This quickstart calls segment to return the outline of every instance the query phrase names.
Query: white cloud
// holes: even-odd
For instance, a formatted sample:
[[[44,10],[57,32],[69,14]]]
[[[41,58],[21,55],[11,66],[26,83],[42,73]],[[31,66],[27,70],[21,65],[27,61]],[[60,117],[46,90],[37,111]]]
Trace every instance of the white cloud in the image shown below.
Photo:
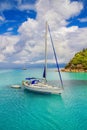
[[[60,63],[68,62],[73,55],[78,51],[86,47],[87,45],[86,41],[87,28],[78,28],[77,26],[73,26],[68,28],[65,26],[68,24],[66,20],[67,19],[74,16],[79,14],[82,9],[83,5],[79,2],[70,2],[70,0],[48,0],[46,1],[42,0],[38,0],[35,6],[37,12],[37,16],[35,20],[33,19],[29,19],[20,26],[18,31],[20,34],[20,35],[13,37],[15,36],[8,37],[10,36],[3,36],[4,41],[0,43],[2,44],[1,52],[2,56],[3,54],[5,55],[5,59],[7,59],[7,56],[10,55],[9,60],[12,60],[10,61],[17,64],[24,63],[40,63],[44,62],[44,54],[45,30],[45,23],[46,19],[48,21],[50,26],[55,48],[57,53],[58,58]],[[53,58],[52,54],[53,55],[52,49],[50,44],[49,35],[48,38],[48,61],[51,62],[49,63],[54,62]],[[19,1],[19,6],[22,8],[20,9],[27,8],[28,6],[25,7],[21,6],[21,1]],[[0,36],[0,42],[2,38]]]
[[[87,39],[86,41],[87,28],[78,28],[72,31],[71,32],[71,28],[66,28],[66,32],[64,29],[64,33],[62,29],[62,31],[59,35],[60,39],[59,37],[59,43],[58,41],[59,45],[59,48],[57,43],[56,46],[57,54],[58,54],[60,58],[59,57],[60,62],[66,62],[66,63],[73,57],[75,53],[83,49],[83,48],[87,48]]]
[[[11,36],[1,35],[0,38],[0,62],[5,62],[3,61],[7,62],[5,61],[9,62],[7,61],[8,57],[8,56],[12,56],[16,51],[15,49],[15,45],[18,40],[19,39],[15,36]]]
[[[65,63],[69,61],[77,51],[79,51],[87,46],[86,40],[87,28],[81,28],[83,29],[76,27],[78,26],[73,26],[68,28],[66,27],[62,27],[57,30],[52,31],[52,34],[55,47],[60,64],[61,63],[65,62]],[[36,26],[29,26],[33,24],[33,22],[35,22],[37,23],[37,21],[32,21],[32,23],[30,24],[29,25],[29,20],[20,27],[20,32],[23,32],[23,35],[20,35],[26,37],[25,39],[26,39],[24,43],[25,43],[25,45],[24,49],[20,52],[21,60],[24,60],[26,62],[36,63],[40,63],[44,62],[44,31],[41,31],[38,23]],[[51,60],[54,64],[52,48],[50,44],[49,37],[48,38],[48,62],[52,63],[51,62]],[[45,27],[43,26],[42,26],[43,28]],[[23,25],[25,24],[25,26]],[[28,24],[28,27],[27,26]]]
[[[47,0],[46,2],[42,0],[39,0],[39,1],[36,6],[36,9],[38,13],[37,15],[37,19],[41,19],[42,16],[42,19],[46,21],[46,20],[50,22],[51,24],[52,22],[57,25],[57,23],[60,27],[60,23],[63,22],[65,26],[66,21],[65,23],[65,20],[71,17],[79,14],[82,9],[83,8],[82,3],[78,2],[70,2],[70,0],[54,0],[56,1],[51,0]]]
[[[39,0],[36,5],[37,16],[36,20],[30,19],[29,19],[25,22],[22,25],[19,29],[19,33],[20,31],[22,38],[24,35],[25,41],[25,51],[24,50],[19,53],[23,55],[23,60],[26,54],[24,53],[26,52],[28,55],[29,61],[33,62],[33,61],[37,63],[43,61],[44,55],[44,41],[45,23],[46,19],[49,23],[51,28],[53,39],[55,43],[57,54],[58,54],[60,58],[59,57],[60,62],[67,62],[71,56],[72,56],[74,52],[72,53],[70,57],[67,57],[67,54],[71,53],[71,49],[72,50],[69,46],[70,46],[69,39],[67,41],[68,35],[72,34],[71,35],[73,41],[73,34],[74,34],[79,30],[78,27],[74,26],[69,28],[66,28],[67,23],[66,20],[67,19],[75,15],[78,15],[82,9],[82,4],[78,2],[71,2],[68,0],[54,0],[56,1],[50,0],[52,1],[47,0],[46,2],[42,0]],[[48,55],[49,59],[51,54],[52,56],[52,49],[53,48],[49,47],[48,51],[49,57]],[[33,43],[33,47],[31,47],[32,41]],[[53,62],[53,55],[51,59]],[[27,49],[29,51],[26,51],[26,47]],[[67,48],[67,50],[64,49]],[[66,54],[64,52],[65,50]],[[48,44],[50,45],[49,42]]]
[[[26,4],[20,4],[17,8],[20,10],[24,10],[35,9],[34,5]]]
[[[0,21],[4,21],[5,20],[4,17],[0,16]]]
[[[12,62],[15,64],[24,64],[25,62],[18,60]]]
[[[0,62],[5,62],[5,56],[2,54],[0,54]]]
[[[81,21],[79,22],[87,22],[87,18],[82,18],[77,20]]]
[[[8,31],[12,31],[14,29],[12,28],[8,28],[7,32]]]
[[[3,0],[5,1],[0,1],[0,11],[8,10],[14,8],[21,10],[24,10],[35,9],[33,2],[32,4],[29,3],[30,1],[16,0]]]

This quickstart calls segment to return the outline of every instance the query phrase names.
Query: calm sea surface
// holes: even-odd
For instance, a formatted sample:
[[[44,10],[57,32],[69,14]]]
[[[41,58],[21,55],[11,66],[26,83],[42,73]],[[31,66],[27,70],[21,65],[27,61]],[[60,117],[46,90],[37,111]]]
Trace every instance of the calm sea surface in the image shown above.
[[[33,93],[23,89],[23,87],[20,89],[15,89],[11,88],[12,83],[13,84],[17,84],[21,85],[22,80],[23,80],[27,77],[38,77],[38,78],[42,77],[42,73],[43,71],[42,69],[38,69],[18,70],[19,69],[13,70],[8,69],[6,70],[0,70],[0,130],[87,130],[87,73],[66,73],[62,72],[62,76],[64,84],[64,91],[61,96],[55,95],[39,94]],[[50,69],[48,72],[47,78],[51,84],[57,85],[60,81],[57,81],[58,73],[54,70]]]

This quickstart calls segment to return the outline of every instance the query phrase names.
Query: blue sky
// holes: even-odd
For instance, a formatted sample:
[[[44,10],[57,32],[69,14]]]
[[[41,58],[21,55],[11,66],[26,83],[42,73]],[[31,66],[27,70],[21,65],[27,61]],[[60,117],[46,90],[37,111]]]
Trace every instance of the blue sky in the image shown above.
[[[3,11],[3,13],[5,20],[1,25],[0,28],[0,34],[3,34],[9,31],[13,33],[12,34],[16,35],[18,32],[17,31],[20,25],[25,21],[27,21],[27,18],[35,18],[36,16],[36,12],[33,10],[31,10],[27,11],[28,10],[21,11],[17,9],[13,10],[15,9],[10,9],[12,10],[7,10]],[[12,30],[9,30],[9,28],[12,28]]]
[[[82,2],[83,6],[83,8],[79,15],[75,17],[68,19],[69,23],[70,22],[68,26],[70,26],[74,25],[80,27],[80,28],[87,27],[87,20],[83,22],[79,20],[82,19],[87,18],[87,0],[72,0],[70,1],[75,1]]]
[[[43,49],[44,43],[41,41],[44,41],[45,21],[47,20],[50,26],[54,39],[56,49],[58,57],[59,57],[59,63],[66,63],[73,57],[76,52],[82,50],[83,48],[87,48],[86,36],[87,34],[87,0],[54,0],[56,1],[51,0],[47,0],[46,2],[43,0],[0,0],[0,39],[1,43],[0,50],[0,66],[17,66],[15,67],[25,64],[32,64],[30,65],[43,63],[44,59],[44,47]],[[50,63],[54,63],[53,56],[52,57],[51,47],[49,47],[48,62]],[[69,55],[68,57],[66,56]]]
[[[16,35],[18,33],[17,31],[19,26],[25,21],[27,21],[27,18],[34,18],[35,20],[36,16],[36,11],[31,8],[32,9],[20,9],[20,7],[18,7],[21,3],[21,5],[25,4],[29,3],[27,4],[31,5],[35,4],[35,0],[29,0],[21,1],[19,5],[19,2],[15,0],[10,1],[12,0],[3,0],[1,1],[0,2],[2,5],[3,3],[3,6],[6,4],[7,4],[7,9],[1,9],[1,14],[0,12],[2,19],[1,21],[0,19],[0,34],[3,34],[9,31],[13,33],[12,34]],[[9,28],[14,28],[11,30],[9,30]],[[1,7],[3,8],[5,7],[3,7]]]

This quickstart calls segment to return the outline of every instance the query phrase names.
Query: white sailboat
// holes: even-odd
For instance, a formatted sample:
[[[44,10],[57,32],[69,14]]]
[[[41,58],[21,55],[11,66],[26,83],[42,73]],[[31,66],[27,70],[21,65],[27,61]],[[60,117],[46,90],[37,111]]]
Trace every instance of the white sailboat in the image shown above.
[[[54,47],[53,42],[50,31],[49,25],[48,25],[46,21],[46,26],[45,41],[45,63],[43,75],[43,79],[31,78],[26,78],[26,80],[22,83],[25,89],[36,92],[43,93],[60,94],[63,92],[63,84],[60,72],[58,63],[55,50]],[[56,87],[58,86],[55,87],[51,85],[48,84],[46,74],[47,76],[47,31],[49,31],[50,36],[53,49],[54,53],[57,66],[60,79],[61,83],[61,87]]]

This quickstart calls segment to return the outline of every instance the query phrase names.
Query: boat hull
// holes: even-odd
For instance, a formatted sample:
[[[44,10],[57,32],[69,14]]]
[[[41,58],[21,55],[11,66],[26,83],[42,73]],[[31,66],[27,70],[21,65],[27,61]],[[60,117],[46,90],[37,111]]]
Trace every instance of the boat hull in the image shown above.
[[[54,94],[61,94],[63,91],[63,89],[57,87],[53,87],[48,85],[36,84],[38,85],[27,85],[25,82],[24,87],[24,88],[30,91],[35,92],[41,93]],[[43,87],[42,88],[42,86],[43,86]]]
[[[13,88],[18,89],[22,87],[19,85],[12,85],[11,88]]]

